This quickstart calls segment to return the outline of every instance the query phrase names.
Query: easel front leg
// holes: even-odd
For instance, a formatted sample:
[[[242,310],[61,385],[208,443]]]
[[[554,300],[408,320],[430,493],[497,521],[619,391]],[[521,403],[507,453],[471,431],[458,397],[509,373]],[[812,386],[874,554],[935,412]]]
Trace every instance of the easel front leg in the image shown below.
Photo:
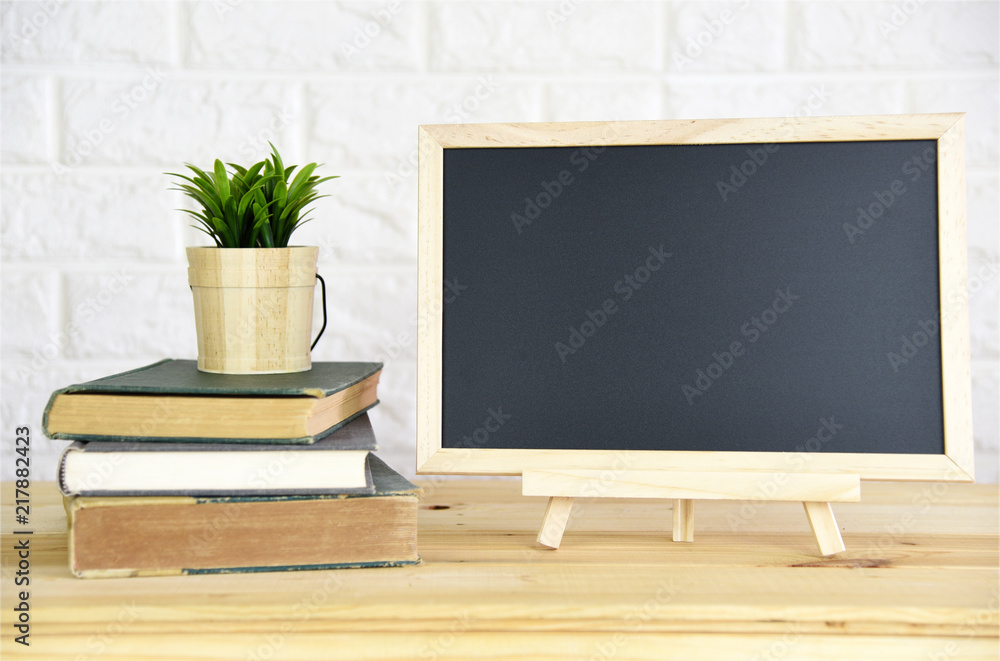
[[[567,497],[550,497],[537,539],[538,544],[555,549],[559,547],[565,529],[572,509],[573,498]]]
[[[694,501],[689,499],[675,499],[673,503],[673,518],[672,539],[676,542],[693,542],[694,531],[693,526],[693,505]]]
[[[830,502],[803,502],[804,507],[813,532],[822,555],[827,556],[844,551],[846,547],[841,536]]]

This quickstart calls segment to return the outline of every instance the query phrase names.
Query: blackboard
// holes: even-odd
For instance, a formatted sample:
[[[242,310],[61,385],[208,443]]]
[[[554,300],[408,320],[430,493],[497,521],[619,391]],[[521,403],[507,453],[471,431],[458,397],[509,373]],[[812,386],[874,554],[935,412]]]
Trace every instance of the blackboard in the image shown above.
[[[447,295],[440,311],[440,449],[469,450],[762,453],[818,453],[836,455],[947,455],[941,322],[951,321],[942,312],[939,140],[913,138],[735,142],[730,144],[607,144],[443,148],[441,156],[441,275]]]

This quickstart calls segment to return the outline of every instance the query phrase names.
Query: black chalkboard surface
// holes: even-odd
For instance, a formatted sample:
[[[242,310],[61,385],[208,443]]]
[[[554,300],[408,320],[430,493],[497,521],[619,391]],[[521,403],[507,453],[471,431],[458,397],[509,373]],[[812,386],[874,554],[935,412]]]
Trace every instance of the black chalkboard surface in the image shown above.
[[[443,149],[443,279],[461,293],[443,305],[441,328],[441,448],[942,454],[944,450],[941,373],[937,143],[934,139],[766,144],[691,144]]]

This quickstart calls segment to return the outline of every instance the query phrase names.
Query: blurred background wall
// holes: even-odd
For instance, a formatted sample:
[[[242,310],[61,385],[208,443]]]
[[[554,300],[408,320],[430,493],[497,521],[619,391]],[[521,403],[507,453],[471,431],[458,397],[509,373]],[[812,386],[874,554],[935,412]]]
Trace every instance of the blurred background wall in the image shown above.
[[[196,357],[193,315],[183,248],[204,241],[175,208],[184,204],[163,173],[193,163],[260,161],[272,140],[289,163],[324,162],[324,173],[341,175],[294,243],[320,245],[320,271],[328,281],[331,324],[313,356],[319,360],[381,360],[385,362],[379,405],[371,415],[386,460],[408,476],[414,472],[416,292],[416,126],[422,123],[694,118],[897,113],[967,112],[968,237],[977,478],[998,481],[998,282],[998,2],[767,2],[634,2],[583,0],[544,2],[306,2],[231,0],[188,2],[50,0],[46,2],[3,2],[0,22],[2,253],[2,478],[12,479],[13,427],[32,425],[35,479],[52,479],[63,443],[41,437],[40,414],[52,389],[171,357]]]

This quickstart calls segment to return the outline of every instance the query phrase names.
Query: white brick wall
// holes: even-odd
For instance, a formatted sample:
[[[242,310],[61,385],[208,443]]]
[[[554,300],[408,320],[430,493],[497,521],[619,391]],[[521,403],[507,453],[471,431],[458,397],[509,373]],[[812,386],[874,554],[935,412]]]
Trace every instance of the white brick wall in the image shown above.
[[[183,202],[162,172],[216,158],[244,161],[264,157],[267,139],[277,141],[289,162],[325,161],[327,172],[341,174],[298,239],[321,247],[321,269],[329,284],[331,322],[316,359],[382,359],[387,365],[374,421],[386,459],[410,475],[413,471],[416,308],[415,128],[418,123],[673,118],[966,111],[974,403],[978,478],[992,483],[998,479],[998,297],[1000,290],[998,239],[998,3],[901,0],[894,2],[604,2],[593,0],[538,2],[262,2],[225,0],[189,3],[53,1],[1,3],[0,137],[2,365],[0,376],[4,440],[14,425],[34,425],[35,477],[51,480],[61,443],[40,438],[40,413],[52,389],[164,358],[196,354],[183,248],[203,241],[174,208]],[[12,443],[2,441],[3,479],[10,479]]]

